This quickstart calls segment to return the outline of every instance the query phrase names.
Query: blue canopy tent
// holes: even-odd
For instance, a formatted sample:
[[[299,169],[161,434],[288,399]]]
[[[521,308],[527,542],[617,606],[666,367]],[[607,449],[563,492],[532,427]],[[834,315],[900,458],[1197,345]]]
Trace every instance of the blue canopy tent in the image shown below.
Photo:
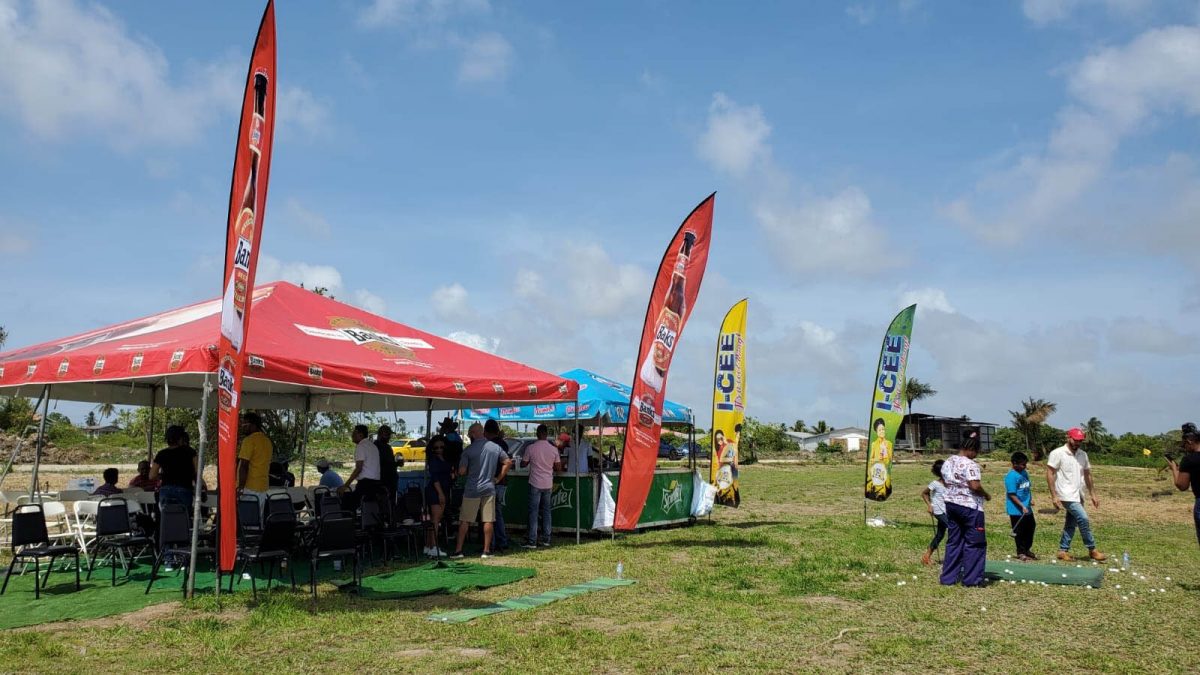
[[[507,407],[470,409],[462,411],[462,418],[468,421],[484,421],[488,419],[517,422],[571,421],[577,419],[601,426],[611,424],[624,425],[628,419],[632,392],[630,387],[583,369],[574,369],[561,373],[562,377],[573,379],[579,383],[578,403],[566,402]],[[690,426],[694,423],[692,410],[685,405],[665,400],[662,418],[663,426]]]

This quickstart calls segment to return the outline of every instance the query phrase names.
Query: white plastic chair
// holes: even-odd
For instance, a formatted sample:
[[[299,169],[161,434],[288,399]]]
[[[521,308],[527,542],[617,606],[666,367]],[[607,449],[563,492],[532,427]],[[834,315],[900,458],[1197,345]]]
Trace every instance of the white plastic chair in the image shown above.
[[[88,499],[91,497],[90,493],[84,490],[63,490],[58,495],[58,501],[65,502],[74,502]]]
[[[145,492],[144,488],[133,486],[123,488],[121,494],[126,495],[135,495],[140,494]]]
[[[91,500],[74,501],[73,508],[75,519],[75,530],[76,540],[83,554],[90,557],[88,553],[88,546],[94,539],[96,534],[95,522],[98,511],[98,501]]]
[[[51,540],[60,539],[75,539],[75,528],[64,504],[59,501],[47,501],[42,503],[43,511],[47,525],[48,535]]]

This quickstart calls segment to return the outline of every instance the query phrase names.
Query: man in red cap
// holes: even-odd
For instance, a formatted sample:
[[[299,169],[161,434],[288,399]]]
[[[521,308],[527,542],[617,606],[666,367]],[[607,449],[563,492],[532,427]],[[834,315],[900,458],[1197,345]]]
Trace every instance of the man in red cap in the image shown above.
[[[1094,487],[1088,456],[1081,446],[1085,438],[1084,432],[1076,427],[1068,430],[1066,443],[1052,451],[1047,459],[1046,472],[1049,490],[1056,508],[1066,510],[1066,516],[1057,559],[1064,561],[1074,560],[1069,551],[1077,526],[1092,560],[1105,561],[1107,556],[1097,550],[1088,515],[1083,507],[1083,488],[1085,484],[1093,506],[1099,509],[1099,504]]]

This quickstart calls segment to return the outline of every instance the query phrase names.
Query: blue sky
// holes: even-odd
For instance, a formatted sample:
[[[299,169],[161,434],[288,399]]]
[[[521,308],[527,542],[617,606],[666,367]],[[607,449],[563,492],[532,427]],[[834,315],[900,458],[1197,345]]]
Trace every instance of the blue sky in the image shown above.
[[[714,250],[697,306],[674,363],[668,396],[694,406],[707,427],[713,344],[720,316],[738,298],[750,296],[750,414],[769,420],[862,425],[881,333],[897,309],[919,302],[910,372],[940,390],[921,410],[999,422],[1028,395],[1058,401],[1060,427],[1097,415],[1114,431],[1161,431],[1195,417],[1199,303],[1200,3],[1142,0],[1034,0],[988,3],[865,0],[851,3],[507,3],[496,0],[343,0],[279,5],[279,118],[259,276],[330,286],[340,299],[551,371],[582,367],[630,381],[651,275],[676,225],[700,199],[717,189]],[[0,112],[0,260],[10,291],[0,296],[0,320],[15,348],[218,294],[237,106],[260,7],[242,2],[159,4],[0,1]]]

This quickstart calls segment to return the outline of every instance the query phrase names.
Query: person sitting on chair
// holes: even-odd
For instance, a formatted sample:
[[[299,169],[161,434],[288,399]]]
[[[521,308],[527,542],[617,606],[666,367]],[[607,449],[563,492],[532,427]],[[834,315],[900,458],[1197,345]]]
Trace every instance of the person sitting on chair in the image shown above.
[[[98,487],[93,491],[92,495],[109,496],[122,493],[122,489],[116,486],[119,479],[119,474],[117,468],[111,467],[104,470],[103,475],[104,484]]]

